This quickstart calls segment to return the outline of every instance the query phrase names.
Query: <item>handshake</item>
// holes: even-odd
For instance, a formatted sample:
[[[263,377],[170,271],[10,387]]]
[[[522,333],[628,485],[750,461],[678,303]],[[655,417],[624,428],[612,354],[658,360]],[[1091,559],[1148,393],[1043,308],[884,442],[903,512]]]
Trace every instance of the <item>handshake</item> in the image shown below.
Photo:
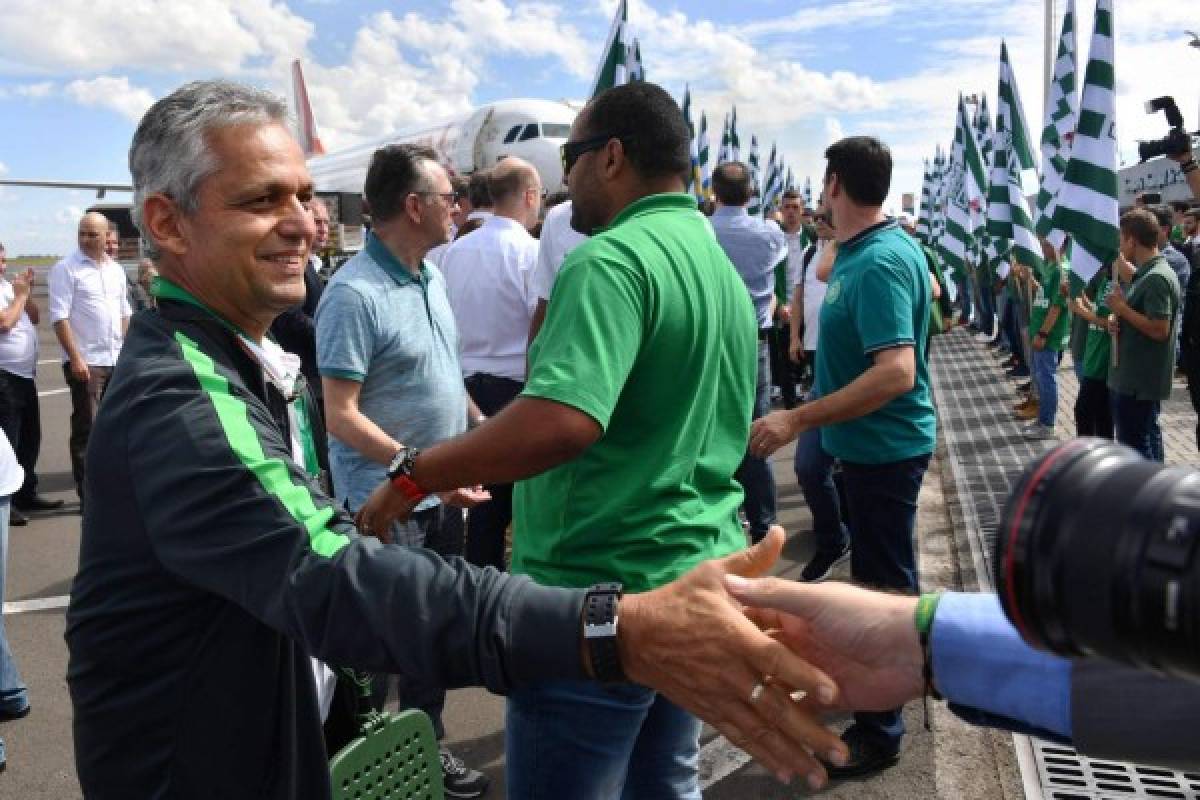
[[[917,598],[878,593],[842,584],[803,584],[764,576],[777,559],[785,538],[778,531],[744,552],[703,564],[675,582],[643,594],[626,595],[620,603],[618,641],[623,669],[630,680],[655,689],[713,726],[785,782],[801,775],[813,789],[822,787],[828,779],[822,761],[842,766],[849,757],[845,743],[821,721],[830,712],[886,710],[922,696],[924,688],[922,649],[914,621]]]

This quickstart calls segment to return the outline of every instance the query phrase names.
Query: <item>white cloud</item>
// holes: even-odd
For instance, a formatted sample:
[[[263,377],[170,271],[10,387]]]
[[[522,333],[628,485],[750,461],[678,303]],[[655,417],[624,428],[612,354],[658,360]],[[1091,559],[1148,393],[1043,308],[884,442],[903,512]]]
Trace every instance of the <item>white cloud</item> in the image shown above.
[[[235,73],[268,63],[281,64],[302,51],[313,34],[314,24],[294,14],[284,3],[267,0],[192,0],[186,3],[169,0],[141,0],[132,3],[119,0],[8,0],[0,6],[0,49],[5,67],[46,74],[100,73],[111,69]]]
[[[549,58],[576,78],[589,76],[593,49],[572,25],[561,22],[562,9],[539,2],[507,4],[501,0],[451,0],[447,14],[438,18],[412,11],[398,17],[389,12],[374,13],[358,30],[345,63],[331,67],[307,62],[304,67],[310,98],[325,147],[335,149],[398,129],[416,126],[471,109],[476,88],[488,76],[487,58],[498,55]]]
[[[7,165],[0,161],[0,176],[6,175],[9,171]]]
[[[67,205],[57,209],[54,213],[53,220],[57,225],[66,226],[74,226],[78,224],[84,213],[83,207],[72,205]]]
[[[76,102],[85,106],[105,108],[115,111],[133,121],[138,121],[154,101],[154,97],[148,90],[131,85],[128,78],[124,76],[116,77],[104,75],[90,80],[76,80],[69,83],[64,87],[64,93]]]
[[[53,82],[46,81],[17,86],[13,92],[18,96],[32,98],[43,98],[49,96],[55,88]]]

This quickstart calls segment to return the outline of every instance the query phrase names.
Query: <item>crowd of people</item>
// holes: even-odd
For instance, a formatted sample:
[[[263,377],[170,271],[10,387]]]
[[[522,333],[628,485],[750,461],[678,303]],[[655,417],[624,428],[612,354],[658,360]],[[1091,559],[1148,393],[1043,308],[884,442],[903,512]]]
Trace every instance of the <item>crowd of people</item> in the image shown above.
[[[512,156],[466,178],[449,174],[429,148],[389,144],[373,154],[363,188],[371,223],[362,250],[333,270],[327,259],[331,210],[316,196],[278,98],[231,82],[190,83],[152,106],[129,149],[137,221],[148,256],[131,282],[115,259],[116,230],[97,212],[80,220],[78,250],[51,268],[48,306],[72,400],[70,455],[83,521],[80,561],[66,622],[78,776],[87,795],[328,797],[327,758],[355,737],[363,703],[423,710],[441,740],[446,690],[476,684],[506,695],[506,785],[513,798],[698,797],[698,738],[705,719],[784,779],[864,776],[896,763],[904,734],[901,691],[866,704],[842,704],[847,687],[759,628],[734,601],[777,557],[784,538],[770,455],[795,441],[794,472],[813,519],[814,552],[799,581],[818,584],[847,559],[854,582],[915,597],[920,590],[913,542],[917,500],[938,435],[929,374],[930,337],[956,322],[972,325],[1027,383],[1015,411],[1035,438],[1053,437],[1059,360],[1070,349],[1081,384],[1075,418],[1080,435],[1112,436],[1161,461],[1157,413],[1180,363],[1200,411],[1200,318],[1197,210],[1177,209],[1183,237],[1174,249],[1171,211],[1138,208],[1122,216],[1118,266],[1082,286],[1070,280],[1069,249],[1046,244],[1039,269],[1014,264],[1004,281],[987,268],[946,277],[907,219],[884,213],[893,168],[889,148],[874,137],[852,136],[831,145],[818,208],[790,189],[764,217],[747,211],[756,191],[748,165],[726,161],[713,172],[714,206],[701,212],[686,189],[690,133],[676,102],[656,85],[637,83],[603,92],[580,113],[562,150],[569,197],[549,196],[535,167]],[[30,272],[0,282],[0,423],[12,448],[0,450],[0,518],[62,505],[37,493],[36,307]],[[28,696],[0,630],[0,718],[28,714]],[[481,797],[488,779],[443,746],[440,755],[447,796]],[[818,713],[841,704],[857,713],[840,736],[822,727]],[[349,669],[372,676],[372,697],[365,702]],[[792,702],[797,689],[817,699],[816,708]],[[0,577],[8,526],[0,524]]]

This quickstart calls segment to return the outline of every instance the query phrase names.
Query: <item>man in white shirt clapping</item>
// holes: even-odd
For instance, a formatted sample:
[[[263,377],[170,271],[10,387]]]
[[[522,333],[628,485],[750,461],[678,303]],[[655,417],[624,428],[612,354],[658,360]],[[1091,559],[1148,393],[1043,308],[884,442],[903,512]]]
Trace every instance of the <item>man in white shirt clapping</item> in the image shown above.
[[[63,368],[72,399],[71,430],[69,444],[73,474],[82,506],[84,499],[84,458],[94,416],[120,350],[131,313],[123,269],[104,252],[109,226],[108,219],[98,212],[88,212],[80,221],[78,232],[79,249],[53,265],[49,277],[49,309],[51,321],[63,352]]]

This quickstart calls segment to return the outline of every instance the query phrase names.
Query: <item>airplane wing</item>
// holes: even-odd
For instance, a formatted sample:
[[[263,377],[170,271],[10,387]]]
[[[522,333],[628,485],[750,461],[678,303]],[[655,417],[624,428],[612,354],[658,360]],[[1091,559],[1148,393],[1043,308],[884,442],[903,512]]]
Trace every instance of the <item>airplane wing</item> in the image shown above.
[[[0,177],[0,186],[4,185],[25,187],[59,189],[73,189],[94,190],[98,198],[103,198],[108,191],[125,192],[133,192],[133,185],[112,183],[45,180],[5,179]]]

